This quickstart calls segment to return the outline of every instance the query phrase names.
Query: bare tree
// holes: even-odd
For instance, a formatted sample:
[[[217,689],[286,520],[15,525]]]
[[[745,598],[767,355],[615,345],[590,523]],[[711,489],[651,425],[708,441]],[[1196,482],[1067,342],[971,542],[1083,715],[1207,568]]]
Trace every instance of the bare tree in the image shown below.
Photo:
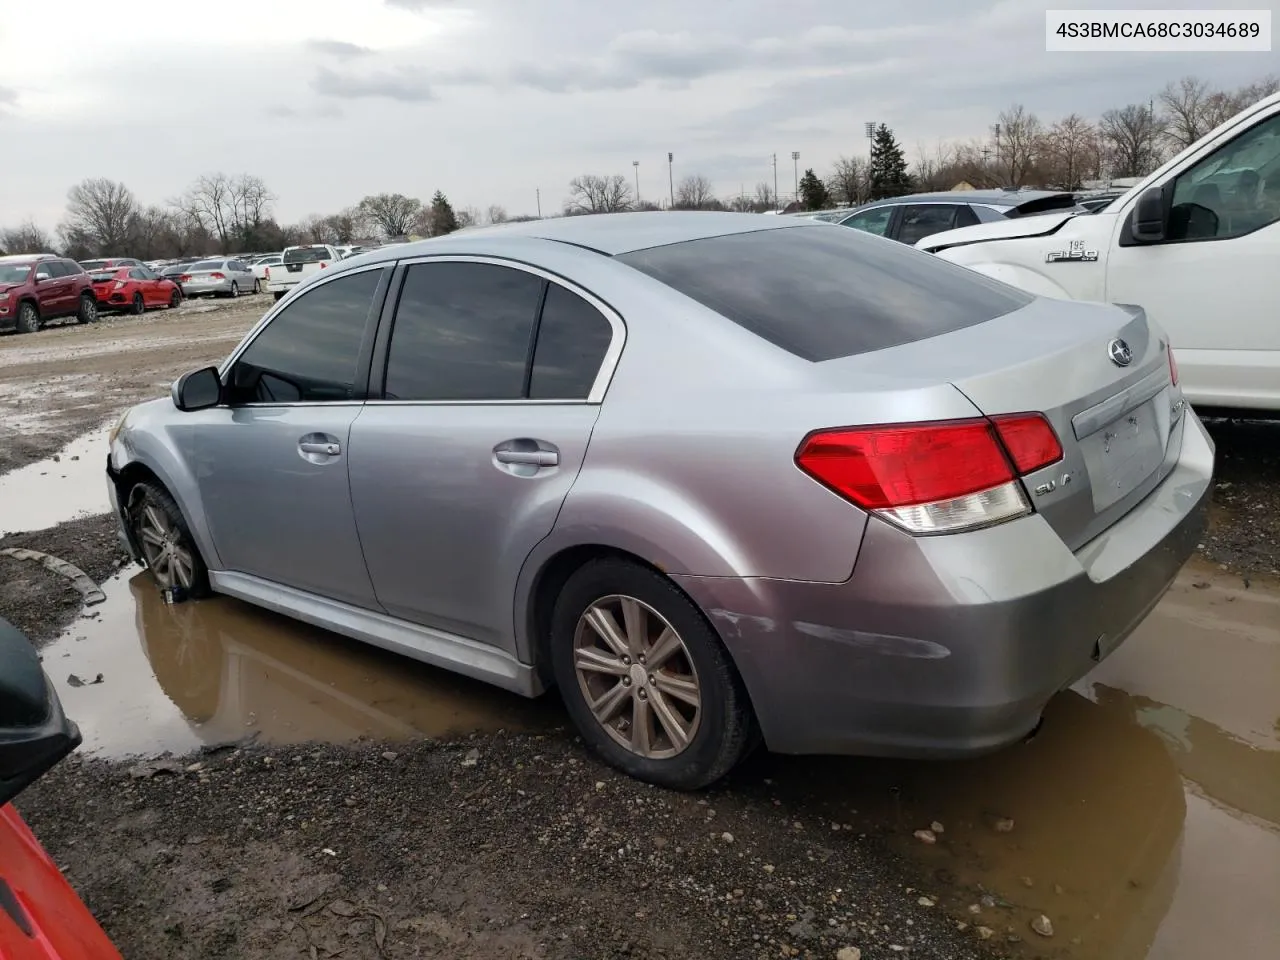
[[[501,205],[493,204],[488,207],[486,214],[487,222],[491,224],[500,224],[508,221],[509,217],[505,208]]]
[[[1041,143],[1042,128],[1039,119],[1020,104],[1015,104],[999,114],[1000,135],[999,167],[1007,186],[1020,187],[1026,184],[1032,173]]]
[[[917,160],[912,174],[920,190],[933,191],[945,190],[956,184],[957,179],[954,175],[955,151],[939,140],[931,151],[921,145],[917,145]]]
[[[138,207],[133,194],[124,184],[104,178],[90,178],[69,189],[65,223],[61,229],[65,240],[74,237],[89,245],[99,252],[120,252],[129,241],[132,222]]]
[[[0,230],[0,252],[11,255],[16,254],[49,252],[52,248],[52,241],[48,233],[30,218],[16,227]]]
[[[479,209],[473,206],[457,208],[454,212],[457,228],[461,228],[476,225],[481,223],[481,215]]]
[[[367,217],[365,211],[360,205],[348,207],[325,218],[327,229],[327,235],[332,239],[316,242],[334,242],[342,244],[350,243],[359,238],[364,231],[367,224]]]
[[[420,200],[397,193],[383,193],[367,196],[361,200],[359,206],[371,224],[389,238],[407,235],[423,205]]]
[[[1217,124],[1210,122],[1210,100],[1214,93],[1206,82],[1194,76],[1185,76],[1175,83],[1170,81],[1161,92],[1159,98],[1164,114],[1164,127],[1161,133],[1178,151],[1198,140]]]
[[[300,240],[305,242],[319,244],[340,242],[331,217],[317,214],[310,214],[302,219],[294,228],[297,232]]]
[[[1150,172],[1159,164],[1158,142],[1162,128],[1148,105],[1131,104],[1122,108],[1105,111],[1098,128],[1111,176],[1118,177],[1142,176]]]
[[[837,203],[846,203],[853,207],[859,204],[866,195],[867,173],[866,164],[856,157],[847,157],[843,155],[836,157],[836,161],[831,168],[831,173],[827,175],[827,183]]]
[[[1097,172],[1099,164],[1099,154],[1097,133],[1089,123],[1078,114],[1073,113],[1053,125],[1044,137],[1042,167],[1049,184],[1059,189],[1070,190],[1079,189],[1083,179]]]
[[[263,226],[270,217],[275,197],[261,178],[251,174],[241,174],[229,180],[228,199],[231,209],[232,226],[243,249],[251,249],[258,244]]]
[[[570,196],[566,204],[566,213],[572,214],[595,213],[611,213],[629,210],[632,204],[632,190],[627,177],[619,174],[609,175],[600,175],[584,174],[570,181]]]
[[[229,249],[233,224],[234,210],[232,203],[232,188],[230,178],[225,174],[220,172],[200,176],[184,196],[176,202],[177,206],[200,224],[213,235],[221,250],[225,252]]]
[[[772,186],[766,181],[759,181],[755,187],[755,207],[760,211],[776,208],[777,198]]]
[[[683,178],[676,186],[675,209],[698,210],[707,209],[718,204],[711,181],[703,175],[690,175]]]

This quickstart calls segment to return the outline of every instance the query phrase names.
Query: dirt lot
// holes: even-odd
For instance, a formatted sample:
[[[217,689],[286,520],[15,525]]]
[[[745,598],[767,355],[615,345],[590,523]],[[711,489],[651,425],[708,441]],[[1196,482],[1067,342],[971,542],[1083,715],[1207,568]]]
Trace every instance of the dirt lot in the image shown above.
[[[97,455],[67,446],[138,400],[162,394],[177,374],[223,357],[268,305],[262,297],[0,339],[0,532],[0,547],[32,547],[71,561],[104,586],[107,601],[85,612],[67,581],[30,562],[0,557],[0,612],[36,639],[60,696],[86,733],[85,747],[26,793],[18,805],[127,957],[531,957],[831,957],[851,945],[865,958],[1015,956],[1132,960],[1258,954],[1280,934],[1270,900],[1280,883],[1280,733],[1274,691],[1280,668],[1280,427],[1216,422],[1220,476],[1210,534],[1179,583],[1139,632],[1088,679],[1055,700],[1035,741],[970,764],[923,764],[755,756],[727,782],[702,796],[671,795],[616,776],[585,753],[553,698],[533,704],[223,598],[165,607],[145,576],[124,563],[103,506]],[[1030,926],[1042,914],[1053,923],[1050,938]]]

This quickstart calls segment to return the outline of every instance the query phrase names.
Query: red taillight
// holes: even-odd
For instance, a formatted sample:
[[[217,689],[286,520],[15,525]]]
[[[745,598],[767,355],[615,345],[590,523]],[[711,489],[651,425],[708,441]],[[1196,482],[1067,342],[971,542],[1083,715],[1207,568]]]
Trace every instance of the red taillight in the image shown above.
[[[1000,439],[1019,475],[1029,474],[1061,459],[1063,455],[1062,447],[1050,424],[1040,413],[1000,415],[991,418]]]
[[[1177,364],[1172,347],[1168,346],[1168,360],[1172,385],[1177,386],[1179,381],[1179,377]]]
[[[266,267],[264,270],[264,278],[269,280],[271,275],[270,267]]]
[[[225,275],[220,272],[214,272],[209,275],[211,280],[221,280],[225,279]]]
[[[325,262],[320,262],[320,268],[323,269],[327,267],[327,263]]]
[[[182,283],[190,282],[192,279],[191,275],[185,274],[180,276],[179,281]]]
[[[942,533],[991,524],[1027,514],[1031,509],[1017,478],[1062,458],[1062,448],[1051,426],[1042,415],[1034,413],[946,421],[819,430],[805,439],[796,455],[797,466],[836,493],[912,533]]]

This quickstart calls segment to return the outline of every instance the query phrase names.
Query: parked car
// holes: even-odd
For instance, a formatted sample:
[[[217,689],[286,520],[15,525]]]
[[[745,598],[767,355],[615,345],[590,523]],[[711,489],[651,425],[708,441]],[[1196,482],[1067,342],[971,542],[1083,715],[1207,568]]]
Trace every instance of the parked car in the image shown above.
[[[100,310],[127,311],[140,316],[146,309],[162,307],[177,308],[184,298],[181,289],[177,283],[162,277],[146,266],[102,270],[91,273],[90,277]]]
[[[329,245],[314,244],[289,247],[282,252],[282,266],[267,271],[267,285],[275,300],[279,301],[303,281],[315,274],[337,263],[342,259],[335,248]]]
[[[0,328],[13,327],[19,333],[35,332],[48,321],[64,317],[74,317],[81,323],[95,322],[97,318],[97,301],[88,275],[76,262],[50,254],[0,257]]]
[[[181,286],[181,277],[193,263],[198,261],[193,258],[176,261],[160,270],[159,273],[162,278],[171,280]]]
[[[1140,304],[1164,327],[1177,347],[1186,395],[1192,404],[1207,411],[1248,416],[1280,416],[1280,273],[1275,269],[1280,252],[1280,93],[1251,105],[1194,143],[1101,211],[1085,217],[1068,210],[1032,220],[986,225],[931,236],[920,245],[940,257],[1043,296]]]
[[[68,720],[30,642],[8,622],[0,618],[0,957],[17,960],[121,960],[120,955],[55,864],[9,802],[81,744],[81,735],[75,724]]]
[[[1125,191],[1119,190],[1103,190],[1075,194],[1077,204],[1086,211],[1092,213],[1105,209],[1110,203],[1119,197],[1124,195]]]
[[[719,213],[635,213],[510,224],[379,251],[314,275],[267,314],[223,364],[184,375],[167,398],[135,406],[112,431],[107,480],[124,539],[161,584],[198,595],[221,592],[530,696],[557,685],[584,739],[619,769],[652,782],[692,789],[724,775],[758,738],[778,752],[962,755],[996,749],[1034,731],[1046,702],[1112,652],[1164,593],[1204,533],[1215,449],[1196,416],[1183,402],[1166,336],[1139,309],[1041,299],[883,239],[802,219]]]
[[[86,272],[116,267],[133,266],[143,266],[142,262],[135,258],[103,258],[80,261],[80,265]]]
[[[205,295],[237,297],[244,293],[259,293],[259,282],[248,265],[235,258],[218,258],[198,261],[191,264],[183,271],[179,278],[184,295],[190,297]]]
[[[282,255],[277,254],[257,259],[251,264],[251,268],[254,275],[258,282],[260,287],[266,285],[268,280],[269,268],[275,266],[279,266],[283,263]]]
[[[818,218],[913,245],[926,236],[945,230],[987,222],[997,222],[1066,209],[1078,209],[1073,194],[1065,192],[1022,190],[974,190],[909,195],[877,201],[849,210],[817,213]]]

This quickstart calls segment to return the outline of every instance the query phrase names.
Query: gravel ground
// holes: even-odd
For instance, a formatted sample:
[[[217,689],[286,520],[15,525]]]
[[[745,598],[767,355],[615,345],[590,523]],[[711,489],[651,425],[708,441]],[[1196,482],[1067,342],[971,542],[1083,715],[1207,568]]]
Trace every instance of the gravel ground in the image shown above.
[[[1216,483],[1211,524],[1201,552],[1208,558],[1242,574],[1280,574],[1280,422],[1215,420],[1206,423],[1217,445]]]
[[[841,948],[856,946],[865,960],[901,956],[955,960],[984,955],[971,927],[962,931],[930,904],[934,890],[915,889],[873,829],[857,822],[835,829],[747,770],[721,789],[698,795],[669,793],[634,782],[594,762],[569,735],[499,736],[397,747],[237,749],[185,759],[158,773],[156,763],[131,766],[71,758],[27,791],[18,806],[129,960],[211,957],[499,958],[833,958]]]

